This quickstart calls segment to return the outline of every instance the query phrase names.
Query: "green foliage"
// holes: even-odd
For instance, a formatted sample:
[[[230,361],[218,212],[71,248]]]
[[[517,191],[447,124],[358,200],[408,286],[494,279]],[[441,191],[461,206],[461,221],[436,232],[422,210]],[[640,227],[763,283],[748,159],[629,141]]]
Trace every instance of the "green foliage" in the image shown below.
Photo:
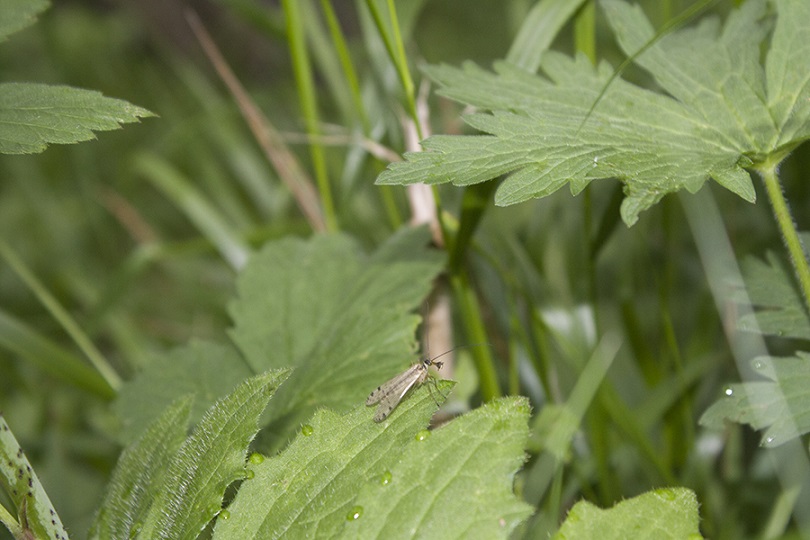
[[[100,510],[93,531],[94,538],[117,538],[134,536],[140,538],[194,538],[220,510],[222,498],[227,487],[235,481],[244,478],[247,447],[257,432],[259,417],[278,386],[287,376],[287,370],[275,370],[246,380],[230,394],[213,405],[188,437],[184,437],[190,403],[188,399],[180,400],[167,409],[123,454],[115,471],[110,489]]]
[[[742,263],[742,270],[745,281],[745,294],[738,298],[743,308],[749,308],[749,304],[758,310],[754,313],[748,313],[739,318],[737,325],[739,329],[755,331],[767,335],[805,339],[810,338],[810,320],[794,280],[782,261],[773,253],[767,253],[767,262],[754,257],[748,257]]]
[[[2,415],[0,415],[0,485],[11,498],[14,505],[17,509],[17,521],[0,505],[0,521],[19,538],[31,538],[61,540],[67,540],[68,535],[40,481]]]
[[[190,61],[181,24],[156,34],[135,22],[157,14],[149,3],[123,3],[101,13],[77,2],[64,3],[0,48],[3,77],[103,89],[159,112],[160,118],[83,145],[55,145],[39,156],[3,156],[0,172],[0,407],[13,422],[16,439],[0,436],[0,452],[13,463],[21,445],[71,536],[100,538],[289,536],[340,537],[572,538],[707,537],[719,540],[802,536],[810,519],[806,447],[794,439],[807,432],[810,270],[796,233],[805,226],[808,117],[809,5],[805,0],[698,1],[676,14],[673,2],[640,1],[642,9],[618,0],[505,2],[483,0],[334,2],[305,0],[270,9],[257,0],[219,1],[235,17],[200,15],[220,53],[248,92],[214,79],[210,67]],[[7,129],[0,151],[35,152],[54,142],[74,142],[150,114],[145,109],[69,87],[7,83],[0,92]],[[433,309],[422,329],[434,356],[461,344],[445,367],[460,384],[430,381],[407,396],[388,419],[378,424],[364,401],[370,390],[416,361],[416,327],[426,302]],[[414,67],[421,61],[469,60],[461,68],[428,67],[442,94],[477,108],[466,119],[483,135],[460,135],[456,104],[430,98]],[[47,3],[0,0],[0,39],[29,25]],[[18,537],[48,506],[28,507],[0,489],[0,520]],[[430,133],[424,151],[386,169],[379,182],[438,184],[408,192],[370,182],[421,133]],[[431,230],[403,227],[435,211],[440,217]],[[430,417],[449,394],[439,419],[452,418],[431,430]],[[579,197],[543,197],[567,184]],[[282,178],[309,194],[303,206]],[[616,177],[612,193],[589,182]],[[708,6],[723,16],[690,19]],[[762,431],[762,443],[744,435],[749,426]],[[21,479],[4,470],[6,492]],[[701,189],[710,177],[729,190]],[[504,55],[491,72],[477,67]],[[765,190],[754,184],[749,172],[760,172]],[[743,380],[730,373],[732,354]],[[275,53],[285,38],[290,55]]]
[[[699,519],[698,504],[695,494],[691,490],[680,488],[661,488],[621,502],[612,508],[604,510],[586,501],[578,502],[570,511],[554,540],[581,539],[617,540],[631,538],[635,540],[698,540],[702,539],[698,526]]]
[[[523,461],[529,411],[525,399],[511,398],[492,403],[430,432],[423,430],[435,409],[434,397],[424,385],[401,404],[389,419],[379,425],[371,421],[373,409],[360,406],[342,416],[327,410],[317,411],[285,451],[252,467],[255,476],[244,483],[229,509],[229,519],[217,521],[214,539],[304,537],[327,538],[411,538],[415,536],[450,538],[504,538],[532,510],[512,493],[513,477]],[[447,392],[452,386],[445,381],[437,385],[438,392]]]
[[[810,432],[810,353],[797,351],[796,356],[783,358],[767,357],[756,358],[752,363],[753,370],[770,381],[756,381],[729,385],[725,392],[726,396],[711,406],[700,419],[701,424],[716,429],[723,429],[725,420],[752,425],[754,429],[763,430],[761,445],[775,447],[806,433]]]
[[[753,0],[732,14],[721,31],[712,22],[665,36],[636,59],[672,97],[636,86],[617,77],[601,95],[612,74],[607,64],[594,69],[584,57],[571,58],[558,53],[546,53],[541,65],[548,78],[538,77],[505,63],[496,63],[494,74],[468,63],[461,69],[444,66],[430,67],[426,73],[440,85],[440,94],[491,113],[480,112],[464,117],[469,125],[488,134],[481,136],[434,136],[424,141],[425,152],[406,154],[407,162],[394,163],[376,181],[381,184],[444,183],[466,186],[509,174],[497,189],[495,204],[508,205],[549,195],[568,183],[574,195],[595,179],[618,178],[623,182],[626,198],[622,204],[622,217],[629,226],[637,221],[639,213],[659,202],[664,195],[684,189],[696,193],[709,177],[750,202],[755,198],[754,187],[745,168],[786,153],[810,135],[809,115],[810,90],[796,74],[809,60],[800,48],[790,44],[810,42],[810,30],[803,23],[806,3],[781,1],[778,20],[764,67],[759,62],[761,44],[769,27],[763,20],[766,2]],[[639,8],[614,0],[601,3],[624,50],[630,55],[654,37],[654,31]]]
[[[0,89],[0,153],[13,154],[38,153],[44,151],[48,144],[69,144],[95,138],[94,131],[104,131],[121,128],[119,124],[133,122],[140,117],[154,116],[149,111],[120,100],[104,97],[98,92],[67,87],[30,83],[2,83]]]

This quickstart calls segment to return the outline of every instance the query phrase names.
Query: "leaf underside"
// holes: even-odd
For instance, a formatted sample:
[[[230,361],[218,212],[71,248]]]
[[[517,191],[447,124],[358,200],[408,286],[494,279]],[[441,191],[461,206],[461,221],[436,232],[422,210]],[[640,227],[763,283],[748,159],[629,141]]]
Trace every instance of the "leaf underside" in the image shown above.
[[[545,53],[541,67],[545,76],[537,76],[504,62],[495,63],[494,74],[467,62],[460,69],[444,65],[427,68],[426,73],[440,85],[439,93],[479,110],[464,119],[469,125],[487,135],[467,136],[435,135],[422,142],[426,152],[408,153],[404,162],[394,163],[378,177],[377,184],[448,183],[465,186],[507,175],[496,192],[495,204],[508,205],[551,194],[567,184],[575,195],[594,179],[617,178],[623,182],[626,197],[621,208],[622,219],[631,226],[642,212],[657,203],[664,195],[684,189],[696,193],[709,177],[750,202],[756,195],[747,167],[753,167],[775,153],[781,155],[810,136],[810,83],[810,26],[803,23],[810,18],[809,3],[777,0],[778,16],[775,27],[766,15],[766,0],[751,0],[732,12],[722,28],[712,17],[695,26],[667,35],[637,57],[635,62],[646,69],[666,94],[647,90],[616,77],[597,102],[613,71],[605,62],[596,70],[584,56],[573,58],[552,51]],[[619,0],[606,0],[600,3],[623,49],[630,56],[654,38],[655,31],[640,9]],[[760,46],[774,27],[764,67],[760,62]]]

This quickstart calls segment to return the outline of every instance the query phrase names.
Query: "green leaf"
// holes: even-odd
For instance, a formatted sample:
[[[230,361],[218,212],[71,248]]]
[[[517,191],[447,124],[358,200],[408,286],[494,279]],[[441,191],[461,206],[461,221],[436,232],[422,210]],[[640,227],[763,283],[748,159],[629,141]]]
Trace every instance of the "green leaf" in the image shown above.
[[[287,422],[295,424],[310,416],[315,407],[345,408],[363,400],[375,385],[407,367],[414,346],[413,337],[418,319],[408,313],[420,306],[444,260],[443,254],[428,248],[429,234],[426,228],[405,230],[391,238],[371,257],[364,256],[355,242],[347,236],[317,236],[308,241],[287,239],[271,243],[252,257],[237,281],[238,298],[229,309],[236,326],[229,333],[255,372],[278,366],[296,366],[295,370],[279,391],[278,398],[271,403],[265,417],[270,421],[294,414]]]
[[[5,41],[8,36],[33,24],[36,22],[36,16],[49,7],[50,3],[46,0],[0,0],[0,41]]]
[[[423,431],[436,407],[430,389],[424,385],[403,401],[385,423],[373,423],[374,408],[361,406],[342,416],[327,410],[318,410],[284,452],[254,467],[255,477],[243,483],[229,510],[229,520],[219,520],[213,533],[216,540],[260,538],[411,538],[415,536],[450,538],[506,538],[515,525],[531,513],[531,508],[513,495],[513,476],[524,460],[523,449],[527,439],[529,408],[524,398],[510,398],[490,403],[431,432]],[[445,393],[452,385],[442,380],[436,389]]]
[[[741,330],[754,331],[767,335],[804,339],[810,339],[810,320],[792,274],[776,254],[768,252],[766,262],[750,256],[741,263],[744,278],[746,295],[736,295],[735,299],[739,302],[751,303],[757,310],[753,313],[747,313],[739,318],[737,326]]]
[[[599,508],[587,501],[581,501],[574,505],[562,526],[553,538],[557,540],[574,539],[622,540],[630,538],[637,540],[700,540],[698,504],[694,492],[685,488],[663,488],[654,490],[616,504],[613,508],[605,510]]]
[[[12,522],[4,508],[0,506],[0,520],[19,538],[29,538],[67,540],[68,534],[27,458],[2,415],[0,413],[0,486],[9,496],[17,511],[17,522]]]
[[[164,411],[135,442],[125,449],[119,459],[108,486],[107,492],[97,514],[89,535],[93,539],[117,539],[134,537],[147,516],[147,512],[159,486],[163,484],[169,463],[185,439],[192,399],[188,396],[178,400]]]
[[[247,380],[229,395],[216,403],[206,414],[174,456],[170,464],[138,535],[138,538],[194,539],[220,510],[225,489],[234,481],[244,478],[246,452],[258,429],[258,420],[278,385],[286,378],[288,370],[274,370]]]
[[[750,382],[729,385],[725,391],[726,396],[714,403],[701,417],[700,424],[713,429],[722,429],[725,421],[751,425],[754,429],[761,430],[767,428],[763,434],[761,444],[767,447],[775,447],[806,433],[810,432],[810,353],[798,351],[794,357],[758,357],[752,363],[753,368],[760,374],[770,380]]]
[[[623,182],[626,197],[621,208],[622,219],[631,226],[641,212],[658,202],[665,194],[685,189],[696,193],[709,177],[750,202],[756,195],[746,168],[783,153],[807,138],[810,85],[802,85],[809,60],[803,57],[791,65],[783,61],[785,55],[793,58],[810,44],[810,26],[803,24],[801,2],[776,2],[780,9],[764,69],[759,62],[761,46],[769,29],[764,0],[751,0],[730,15],[722,31],[713,19],[663,37],[635,60],[648,71],[667,94],[650,91],[616,78],[598,99],[613,72],[605,63],[595,70],[583,55],[573,59],[555,52],[546,52],[541,65],[546,77],[535,76],[505,62],[496,63],[494,74],[468,63],[460,69],[444,66],[430,67],[426,73],[441,85],[440,93],[480,110],[464,119],[487,136],[434,136],[423,141],[425,152],[406,154],[407,161],[392,164],[378,177],[378,184],[445,183],[468,185],[508,175],[496,191],[495,204],[507,205],[547,195],[568,184],[575,195],[594,179],[617,178]],[[653,39],[655,31],[639,9],[617,0],[600,2],[626,53],[631,54]],[[770,66],[782,65],[781,72]]]
[[[2,83],[0,87],[0,153],[19,154],[43,152],[48,144],[68,144],[95,138],[94,131],[106,131],[120,128],[120,124],[137,121],[141,117],[154,116],[151,112],[121,100],[105,97],[99,92],[63,86],[54,86],[31,83]]]
[[[177,397],[189,394],[194,395],[191,419],[195,423],[216,399],[224,396],[253,373],[233,346],[193,340],[189,344],[178,348],[154,360],[146,370],[122,386],[113,408],[121,422],[120,441],[131,442],[147,428]]]

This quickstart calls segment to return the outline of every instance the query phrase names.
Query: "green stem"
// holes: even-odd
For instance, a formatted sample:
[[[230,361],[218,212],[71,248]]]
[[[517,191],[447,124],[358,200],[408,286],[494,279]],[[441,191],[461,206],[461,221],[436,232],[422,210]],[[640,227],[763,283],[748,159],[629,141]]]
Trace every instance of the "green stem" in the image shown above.
[[[394,65],[403,88],[407,104],[408,112],[414,122],[417,131],[417,135],[420,141],[423,137],[423,130],[417,113],[414,92],[414,84],[409,71],[407,59],[399,28],[398,20],[393,0],[387,0],[387,5],[391,22],[390,33],[375,0],[365,0],[371,13],[390,58]]]
[[[777,172],[777,162],[767,162],[758,171],[763,179],[774,214],[795,271],[808,310],[810,310],[810,267],[794,222],[791,216],[789,208],[780,184]]]
[[[310,151],[322,206],[326,223],[327,230],[334,231],[338,229],[336,216],[331,189],[328,178],[324,150],[322,144],[318,142],[320,133],[319,120],[311,69],[298,3],[298,0],[282,0],[286,21],[287,36],[290,49],[294,73],[299,94],[301,106],[307,129],[307,134],[314,140],[310,145]]]
[[[592,64],[596,65],[596,42],[595,38],[596,16],[595,1],[590,0],[581,8],[574,20],[574,40],[576,50],[585,54],[590,59]]]
[[[474,292],[471,288],[465,269],[462,268],[459,272],[450,277],[451,283],[462,317],[462,321],[466,331],[472,343],[485,343],[489,341],[481,318],[480,307]],[[499,385],[490,347],[474,347],[470,349],[479,376],[481,392],[483,401],[487,402],[502,396]]]
[[[42,284],[5,241],[0,240],[0,257],[4,259],[18,276],[29,288],[68,334],[87,357],[109,386],[116,390],[121,386],[121,379],[115,370],[109,365],[104,357],[76,322],[58,301]]]

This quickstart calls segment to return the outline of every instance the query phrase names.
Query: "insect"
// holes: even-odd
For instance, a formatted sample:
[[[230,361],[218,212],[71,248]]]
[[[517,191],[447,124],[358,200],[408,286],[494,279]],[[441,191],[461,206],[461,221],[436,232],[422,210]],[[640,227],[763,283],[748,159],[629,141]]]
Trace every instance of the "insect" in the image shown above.
[[[413,387],[420,385],[426,381],[429,375],[428,371],[431,365],[436,366],[440,370],[444,362],[436,362],[437,359],[456,350],[452,349],[433,358],[426,358],[415,364],[402,373],[394,377],[376,388],[369,396],[366,402],[367,406],[379,404],[373,419],[379,423],[386,419]]]

